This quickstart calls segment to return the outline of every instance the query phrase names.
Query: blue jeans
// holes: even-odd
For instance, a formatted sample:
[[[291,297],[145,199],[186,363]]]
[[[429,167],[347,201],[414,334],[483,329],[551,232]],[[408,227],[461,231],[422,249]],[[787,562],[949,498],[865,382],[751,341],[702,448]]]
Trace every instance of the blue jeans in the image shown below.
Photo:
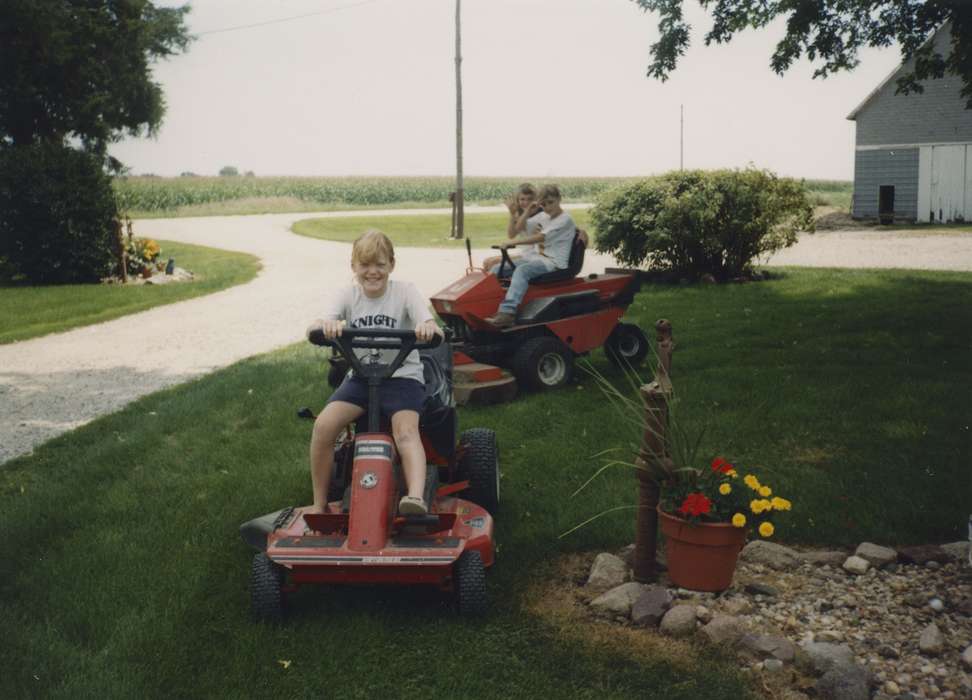
[[[515,316],[518,307],[527,292],[530,280],[555,269],[548,266],[542,258],[529,258],[518,260],[506,296],[499,306],[499,311],[510,314]],[[496,274],[500,266],[496,265],[491,271]],[[503,271],[508,271],[508,264]]]

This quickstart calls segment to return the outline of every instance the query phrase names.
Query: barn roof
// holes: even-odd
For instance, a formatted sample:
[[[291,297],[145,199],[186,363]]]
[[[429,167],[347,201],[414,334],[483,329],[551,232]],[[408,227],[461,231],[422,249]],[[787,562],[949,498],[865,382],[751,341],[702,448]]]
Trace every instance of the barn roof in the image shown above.
[[[858,113],[864,109],[882,90],[887,84],[901,72],[904,66],[907,61],[903,61],[893,70],[889,74],[881,83],[870,92],[867,96],[846,118],[849,120],[856,120]],[[947,28],[950,28],[951,20],[949,20],[933,32],[926,40],[923,44],[922,48],[936,39],[940,32]]]

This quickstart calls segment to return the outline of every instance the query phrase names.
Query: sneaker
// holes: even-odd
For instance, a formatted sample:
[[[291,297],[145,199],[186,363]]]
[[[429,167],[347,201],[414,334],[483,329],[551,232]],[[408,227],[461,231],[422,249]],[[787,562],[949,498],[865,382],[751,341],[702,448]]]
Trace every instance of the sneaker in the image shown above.
[[[423,515],[428,513],[427,506],[422,498],[405,495],[399,502],[398,510],[400,515]]]
[[[483,320],[497,328],[507,328],[514,325],[514,316],[511,314],[503,312],[498,312],[494,315]]]

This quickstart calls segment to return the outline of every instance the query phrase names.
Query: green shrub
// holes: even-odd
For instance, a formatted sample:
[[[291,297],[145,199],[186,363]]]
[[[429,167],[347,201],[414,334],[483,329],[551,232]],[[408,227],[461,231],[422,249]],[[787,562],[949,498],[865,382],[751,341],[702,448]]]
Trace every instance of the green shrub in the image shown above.
[[[798,229],[812,230],[812,208],[801,182],[787,178],[779,178],[769,172],[750,168],[745,170],[693,171],[673,172],[617,188],[599,197],[590,217],[597,232],[597,251],[611,253],[624,264],[665,272],[676,278],[696,279],[708,273],[720,281],[746,274],[757,258],[794,244]]]
[[[44,143],[0,148],[0,258],[5,276],[31,283],[72,283],[95,282],[111,273],[116,265],[113,247],[115,242],[114,223],[117,212],[111,181],[96,157],[59,144]]]

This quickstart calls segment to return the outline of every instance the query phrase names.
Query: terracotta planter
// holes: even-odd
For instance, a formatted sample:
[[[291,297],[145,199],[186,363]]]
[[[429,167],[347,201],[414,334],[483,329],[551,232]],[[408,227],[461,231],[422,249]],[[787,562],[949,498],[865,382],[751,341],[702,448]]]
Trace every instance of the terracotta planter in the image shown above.
[[[723,591],[731,585],[738,556],[746,540],[746,528],[737,528],[727,523],[705,523],[693,524],[664,512],[658,509],[659,523],[666,540],[666,555],[669,577],[674,584],[687,589],[703,591]]]

